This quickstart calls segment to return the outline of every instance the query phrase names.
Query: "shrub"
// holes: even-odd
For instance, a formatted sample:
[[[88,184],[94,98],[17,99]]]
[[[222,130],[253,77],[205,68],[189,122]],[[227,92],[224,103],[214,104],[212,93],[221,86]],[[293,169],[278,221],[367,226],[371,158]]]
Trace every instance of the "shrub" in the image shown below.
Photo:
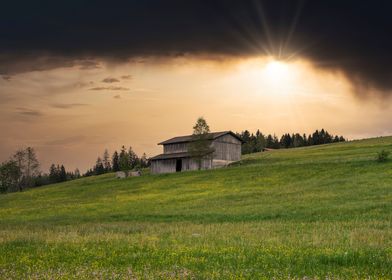
[[[390,154],[390,152],[385,150],[381,150],[383,151],[377,153],[376,161],[377,160],[379,162],[383,162],[387,161]]]

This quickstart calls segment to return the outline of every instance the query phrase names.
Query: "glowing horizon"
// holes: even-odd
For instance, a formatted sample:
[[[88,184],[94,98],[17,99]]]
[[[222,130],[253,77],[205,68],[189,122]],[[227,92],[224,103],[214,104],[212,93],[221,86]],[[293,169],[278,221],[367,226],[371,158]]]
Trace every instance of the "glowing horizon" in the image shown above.
[[[239,59],[217,60],[194,56],[160,60],[146,58],[142,61],[111,64],[100,61],[98,67],[90,69],[67,67],[43,71],[36,71],[15,75],[11,81],[0,81],[3,97],[0,115],[1,119],[0,130],[8,132],[0,141],[1,161],[7,159],[13,151],[20,147],[31,146],[36,147],[45,171],[51,163],[63,163],[70,169],[78,167],[83,170],[93,165],[96,158],[107,147],[111,153],[123,145],[131,145],[139,155],[145,151],[149,157],[161,151],[156,144],[162,140],[175,136],[191,133],[192,126],[197,117],[204,115],[213,131],[228,130],[239,132],[246,129],[254,132],[258,129],[267,134],[293,132],[308,133],[316,129],[324,128],[335,134],[343,135],[349,139],[392,134],[392,130],[386,120],[392,116],[389,104],[381,106],[375,102],[358,100],[353,93],[353,86],[345,76],[338,72],[320,70],[309,61],[299,58],[288,61],[276,60],[269,57],[251,57]]]

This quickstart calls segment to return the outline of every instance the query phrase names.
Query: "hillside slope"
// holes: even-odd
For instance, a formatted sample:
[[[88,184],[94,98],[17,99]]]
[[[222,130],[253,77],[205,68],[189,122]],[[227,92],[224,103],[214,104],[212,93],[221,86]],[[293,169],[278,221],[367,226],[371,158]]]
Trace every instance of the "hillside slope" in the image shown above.
[[[348,279],[370,277],[392,279],[392,161],[381,163],[375,161],[375,154],[382,149],[392,151],[392,136],[351,142],[247,155],[239,164],[224,169],[176,174],[154,175],[118,180],[111,174],[52,185],[24,192],[0,196],[0,278],[93,278],[182,279],[270,278],[321,277],[335,276]]]

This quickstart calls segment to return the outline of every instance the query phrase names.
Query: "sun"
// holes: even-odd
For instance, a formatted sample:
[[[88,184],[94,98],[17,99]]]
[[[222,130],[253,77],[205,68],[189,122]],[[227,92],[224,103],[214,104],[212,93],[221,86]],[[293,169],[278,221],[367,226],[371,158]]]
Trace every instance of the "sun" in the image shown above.
[[[277,82],[287,80],[287,79],[290,75],[290,71],[289,66],[288,64],[282,61],[276,60],[272,60],[266,63],[264,71],[267,79],[268,79],[272,82]]]
[[[276,96],[282,96],[293,95],[298,89],[302,87],[303,81],[303,76],[304,66],[302,62],[298,61],[293,61],[281,60],[271,57],[262,57],[245,60],[240,64],[235,74],[236,79],[243,89],[247,86],[247,90],[251,92],[256,92],[259,94],[267,92]]]

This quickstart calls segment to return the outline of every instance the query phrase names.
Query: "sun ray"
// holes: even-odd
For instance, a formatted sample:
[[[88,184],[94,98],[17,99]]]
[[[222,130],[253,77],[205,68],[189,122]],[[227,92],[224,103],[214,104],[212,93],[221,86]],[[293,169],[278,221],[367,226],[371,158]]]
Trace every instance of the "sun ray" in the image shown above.
[[[283,44],[284,44],[284,48],[286,51],[286,49],[289,45],[294,34],[300,17],[303,8],[304,2],[304,0],[302,0],[298,3],[297,8],[294,17],[290,26],[290,28],[285,40]]]

